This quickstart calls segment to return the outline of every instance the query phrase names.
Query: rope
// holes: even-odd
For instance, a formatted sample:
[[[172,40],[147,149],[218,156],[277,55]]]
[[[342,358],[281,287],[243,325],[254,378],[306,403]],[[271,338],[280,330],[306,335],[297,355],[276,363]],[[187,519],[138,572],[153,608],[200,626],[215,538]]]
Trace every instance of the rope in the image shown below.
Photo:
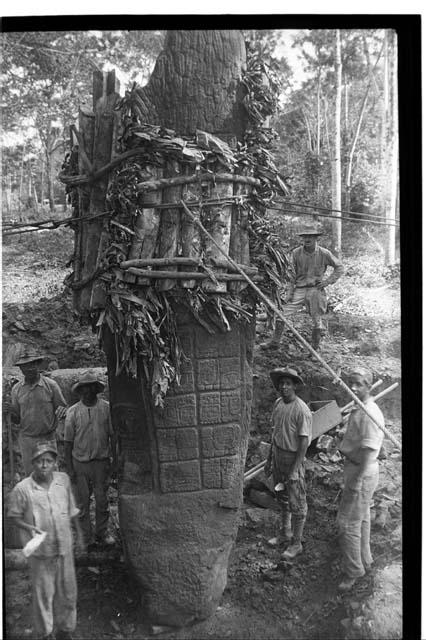
[[[324,217],[333,219],[344,220],[351,222],[364,224],[365,223],[378,225],[383,226],[392,226],[399,227],[398,223],[387,222],[382,219],[381,221],[373,219],[358,219],[350,218],[346,216],[339,216],[328,214],[321,213],[317,213],[313,214],[320,217]],[[269,206],[266,208],[270,209],[275,210],[295,216],[306,215],[313,215],[307,212],[295,211],[287,209],[280,207],[275,207]]]
[[[347,210],[325,207],[304,203],[299,203],[294,201],[284,200],[281,202],[284,204],[294,205],[299,207],[303,207],[322,211],[326,211],[340,213],[345,213],[351,215],[362,215],[371,218],[379,219],[383,220],[383,217],[375,214],[364,213]],[[317,215],[316,213],[312,215]]]
[[[331,374],[333,382],[336,382],[342,386],[354,401],[366,414],[372,421],[393,443],[401,451],[401,445],[398,441],[385,427],[380,424],[364,404],[352,391],[346,384],[333,370],[328,364],[294,327],[291,323],[278,307],[266,296],[252,280],[223,249],[197,218],[191,212],[182,199],[180,202],[186,213],[192,221],[210,240],[229,262],[244,278],[257,294],[265,303],[283,322],[299,341],[325,368]]]

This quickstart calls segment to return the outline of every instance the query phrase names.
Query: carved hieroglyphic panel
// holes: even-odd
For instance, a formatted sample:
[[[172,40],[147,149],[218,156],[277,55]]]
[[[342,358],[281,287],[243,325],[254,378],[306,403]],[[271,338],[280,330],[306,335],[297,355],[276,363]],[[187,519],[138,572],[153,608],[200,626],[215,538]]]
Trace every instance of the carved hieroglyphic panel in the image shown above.
[[[166,493],[196,491],[203,489],[225,489],[235,485],[241,472],[241,450],[243,435],[247,433],[250,410],[246,405],[252,398],[246,391],[251,385],[251,367],[247,365],[243,333],[237,328],[228,333],[211,335],[198,325],[189,322],[181,338],[188,361],[183,362],[180,386],[175,384],[167,396],[163,410],[155,409],[154,416],[160,490]]]

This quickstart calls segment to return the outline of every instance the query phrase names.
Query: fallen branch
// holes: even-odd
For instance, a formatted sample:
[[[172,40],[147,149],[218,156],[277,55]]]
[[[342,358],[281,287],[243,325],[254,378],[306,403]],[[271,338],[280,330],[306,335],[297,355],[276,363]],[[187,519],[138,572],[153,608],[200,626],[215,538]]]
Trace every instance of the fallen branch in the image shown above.
[[[173,186],[183,185],[198,182],[212,181],[215,182],[228,182],[241,183],[256,186],[261,186],[261,181],[254,177],[232,174],[220,173],[222,174],[207,173],[195,174],[189,176],[180,176],[169,178],[161,178],[157,180],[147,181],[136,184],[136,191],[153,191],[166,188]]]
[[[120,560],[121,554],[121,549],[114,549],[116,550],[95,551],[91,551],[85,554],[75,554],[75,562],[76,566],[88,566],[107,565]],[[28,561],[23,554],[21,549],[6,549],[4,551],[4,561],[3,568],[6,570],[26,570],[29,566]]]

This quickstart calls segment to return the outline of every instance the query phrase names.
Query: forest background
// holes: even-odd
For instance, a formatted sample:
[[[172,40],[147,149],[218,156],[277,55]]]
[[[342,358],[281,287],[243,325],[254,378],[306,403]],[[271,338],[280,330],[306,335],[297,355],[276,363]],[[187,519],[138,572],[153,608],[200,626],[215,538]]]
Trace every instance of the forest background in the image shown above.
[[[397,41],[395,30],[387,29],[331,29],[271,30],[245,30],[246,41],[259,51],[270,73],[279,84],[279,101],[275,115],[265,124],[277,131],[276,142],[271,151],[290,190],[290,196],[276,206],[282,213],[271,216],[272,224],[279,228],[300,218],[301,213],[309,211],[318,215],[331,232],[333,250],[341,253],[341,213],[347,218],[368,220],[383,251],[386,265],[396,261],[397,236],[395,223],[399,220],[398,143]],[[67,204],[63,185],[57,179],[69,142],[69,125],[77,122],[78,108],[90,97],[93,70],[117,69],[122,94],[134,81],[144,85],[162,48],[165,32],[160,30],[130,31],[87,31],[8,32],[2,34],[3,69],[2,74],[2,198],[3,224],[64,217]]]

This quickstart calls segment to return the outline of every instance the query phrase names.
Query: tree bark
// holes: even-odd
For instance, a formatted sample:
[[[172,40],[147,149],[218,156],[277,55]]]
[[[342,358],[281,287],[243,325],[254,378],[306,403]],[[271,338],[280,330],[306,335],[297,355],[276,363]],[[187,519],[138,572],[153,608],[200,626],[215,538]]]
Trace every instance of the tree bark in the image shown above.
[[[336,85],[335,104],[335,125],[332,170],[332,208],[337,210],[335,215],[341,217],[341,127],[340,123],[341,117],[341,100],[342,78],[341,45],[340,32],[337,28],[335,36],[335,81]],[[333,250],[339,257],[341,254],[341,220],[337,219],[333,219],[332,224],[332,232]]]

